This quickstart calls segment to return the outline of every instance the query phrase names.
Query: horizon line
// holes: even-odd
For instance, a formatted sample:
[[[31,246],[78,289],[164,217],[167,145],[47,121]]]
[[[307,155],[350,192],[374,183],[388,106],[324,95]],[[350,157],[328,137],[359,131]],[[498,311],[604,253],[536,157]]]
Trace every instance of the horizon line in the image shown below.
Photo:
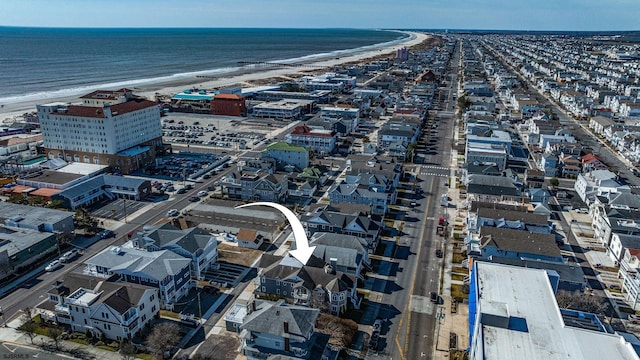
[[[640,32],[640,28],[633,30],[617,30],[613,29],[603,30],[573,30],[551,29],[498,29],[480,28],[476,29],[470,28],[392,28],[370,27],[271,27],[267,26],[263,27],[244,27],[238,26],[218,27],[196,26],[124,26],[104,27],[98,26],[94,27],[90,26],[46,26],[24,25],[0,25],[0,28],[9,28],[52,29],[59,29],[63,30],[80,29],[105,30],[160,30],[171,29],[175,30],[202,29],[262,29],[299,30],[362,30],[385,31],[434,31],[463,32],[467,31],[478,32],[504,32],[553,33],[557,32],[572,33],[627,33]]]

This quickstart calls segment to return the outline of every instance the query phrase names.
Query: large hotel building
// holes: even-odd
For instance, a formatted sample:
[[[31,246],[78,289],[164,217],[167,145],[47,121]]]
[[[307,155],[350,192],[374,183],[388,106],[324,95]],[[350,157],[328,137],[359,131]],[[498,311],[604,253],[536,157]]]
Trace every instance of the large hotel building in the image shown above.
[[[60,103],[37,105],[38,117],[41,128],[46,156],[50,159],[61,158],[70,162],[80,162],[112,166],[114,170],[125,174],[154,163],[157,150],[162,147],[162,131],[159,106],[154,102],[133,95],[129,88],[112,91],[99,90],[81,97],[83,104],[71,105]]]

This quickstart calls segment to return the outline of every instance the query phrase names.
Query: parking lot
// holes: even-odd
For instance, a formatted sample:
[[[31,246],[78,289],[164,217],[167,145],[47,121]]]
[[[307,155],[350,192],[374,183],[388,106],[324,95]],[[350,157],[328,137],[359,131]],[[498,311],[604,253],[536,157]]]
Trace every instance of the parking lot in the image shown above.
[[[279,124],[272,124],[261,119],[250,119],[234,117],[199,114],[170,113],[167,117],[162,119],[163,135],[164,142],[178,144],[197,145],[206,147],[236,151],[255,148],[267,140],[265,136],[275,129],[280,129]]]

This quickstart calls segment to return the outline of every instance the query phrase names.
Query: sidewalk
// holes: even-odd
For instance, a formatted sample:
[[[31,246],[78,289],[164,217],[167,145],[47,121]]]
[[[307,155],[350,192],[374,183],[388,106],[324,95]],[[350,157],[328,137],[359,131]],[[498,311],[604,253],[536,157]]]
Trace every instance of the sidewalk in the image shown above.
[[[448,232],[450,236],[443,240],[445,248],[441,275],[442,279],[442,286],[439,292],[443,299],[443,304],[438,306],[435,314],[436,320],[434,351],[432,359],[449,360],[449,348],[467,349],[469,345],[468,310],[468,304],[459,303],[453,308],[451,289],[452,283],[462,284],[462,282],[451,278],[453,263],[453,226],[459,216],[463,217],[460,213],[460,192],[457,186],[458,154],[456,147],[459,140],[459,129],[461,120],[455,117],[454,133],[451,154],[451,167],[448,195],[456,206],[447,208],[446,212],[449,223]],[[452,343],[452,338],[455,338],[455,344]]]
[[[7,324],[7,327],[0,327],[0,341],[27,347],[45,354],[51,353],[42,349],[37,345],[44,344],[48,344],[52,343],[51,339],[47,337],[38,335],[35,336],[32,343],[28,336],[16,329],[22,324],[22,317],[18,317]],[[60,348],[65,350],[65,352],[55,352],[56,356],[67,357],[71,359],[78,358],[68,354],[75,350],[89,355],[92,359],[103,360],[121,360],[121,355],[117,352],[108,351],[96,347],[79,344],[69,341],[61,340],[59,343]],[[46,357],[39,357],[45,360]]]

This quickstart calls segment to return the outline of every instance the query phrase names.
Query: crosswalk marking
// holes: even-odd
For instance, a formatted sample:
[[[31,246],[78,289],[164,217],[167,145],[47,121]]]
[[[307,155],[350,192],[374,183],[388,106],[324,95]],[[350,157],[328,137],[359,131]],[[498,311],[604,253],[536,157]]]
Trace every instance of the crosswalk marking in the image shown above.
[[[446,177],[450,177],[449,176],[448,174],[430,173],[423,173],[425,172],[421,173],[421,175],[430,176]]]
[[[447,170],[451,170],[451,168],[447,167],[438,166],[430,165],[422,165],[424,166],[420,166],[424,169],[430,169]]]

